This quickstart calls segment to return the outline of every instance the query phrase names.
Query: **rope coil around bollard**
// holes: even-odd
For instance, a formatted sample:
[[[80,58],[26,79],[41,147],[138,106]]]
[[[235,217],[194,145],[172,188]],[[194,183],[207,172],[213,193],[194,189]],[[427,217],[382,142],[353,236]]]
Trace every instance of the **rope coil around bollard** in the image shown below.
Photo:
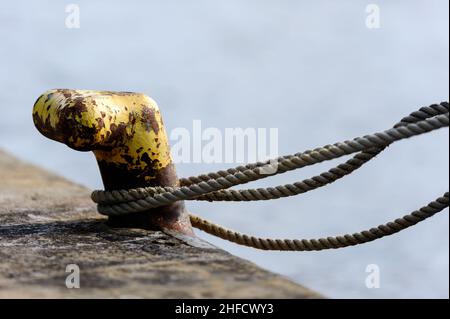
[[[292,155],[283,156],[269,161],[259,162],[206,174],[180,179],[180,187],[152,187],[109,191],[97,190],[92,193],[92,200],[97,203],[99,213],[109,216],[121,215],[145,211],[149,209],[167,205],[182,200],[227,201],[246,201],[269,200],[301,194],[332,183],[350,174],[381,153],[387,147],[397,141],[428,133],[449,126],[449,106],[448,101],[424,107],[404,118],[390,129],[350,140],[321,147]],[[443,196],[414,212],[380,226],[356,233],[327,238],[294,240],[284,239],[268,239],[251,236],[230,230],[194,215],[190,214],[192,226],[223,239],[242,245],[265,250],[280,250],[307,251],[342,248],[368,242],[391,235],[416,224],[449,207],[449,195],[447,191]],[[339,165],[317,176],[294,183],[265,188],[232,190],[228,188],[280,174],[355,153],[354,157]]]

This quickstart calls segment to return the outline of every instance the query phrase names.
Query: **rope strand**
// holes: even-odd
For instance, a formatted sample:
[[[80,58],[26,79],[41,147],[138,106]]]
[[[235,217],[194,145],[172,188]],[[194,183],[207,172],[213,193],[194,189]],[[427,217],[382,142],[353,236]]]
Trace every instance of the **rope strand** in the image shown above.
[[[182,200],[231,201],[248,201],[276,199],[301,194],[332,183],[350,174],[375,157],[391,144],[397,141],[426,133],[449,126],[449,106],[448,101],[422,108],[405,117],[391,129],[373,134],[295,154],[280,157],[274,160],[264,161],[201,175],[180,179],[180,187],[151,187],[126,190],[94,191],[91,196],[93,201],[97,203],[99,213],[110,216],[141,212],[149,209],[166,205]],[[441,197],[408,215],[372,229],[341,236],[316,239],[306,239],[298,240],[258,238],[230,230],[194,215],[189,214],[192,226],[219,237],[241,245],[267,250],[283,250],[306,251],[341,248],[369,242],[398,232],[414,225],[449,207],[448,191]],[[349,155],[355,153],[359,153],[347,161],[317,176],[294,183],[265,188],[233,190],[228,188],[280,174],[293,170]],[[267,168],[275,169],[273,174],[262,173],[262,169]]]
[[[314,150],[298,154],[278,162],[276,174],[270,175],[259,174],[260,166],[211,179],[187,186],[176,188],[154,188],[155,193],[149,196],[148,189],[141,188],[132,190],[108,191],[93,191],[92,196],[93,201],[98,203],[98,212],[105,215],[119,215],[138,212],[161,206],[168,205],[180,200],[189,200],[213,192],[265,178],[285,172],[337,158],[354,153],[387,146],[394,142],[433,131],[449,125],[449,113],[434,117],[381,132],[356,138],[352,140],[325,146]]]
[[[395,220],[371,229],[351,234],[347,234],[339,236],[315,239],[302,239],[298,240],[282,239],[268,239],[251,236],[230,230],[194,215],[190,215],[192,225],[197,228],[210,234],[235,243],[241,245],[264,250],[299,251],[315,251],[348,247],[369,242],[394,234],[412,226],[430,217],[443,210],[449,206],[449,195],[448,192],[441,197],[416,211]]]

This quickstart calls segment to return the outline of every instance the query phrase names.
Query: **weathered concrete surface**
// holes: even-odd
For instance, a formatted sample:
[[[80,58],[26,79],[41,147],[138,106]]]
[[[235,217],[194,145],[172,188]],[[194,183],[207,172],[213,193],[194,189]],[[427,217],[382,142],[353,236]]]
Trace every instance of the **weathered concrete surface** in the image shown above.
[[[249,262],[233,256],[222,250],[194,248],[161,232],[132,229],[112,229],[104,224],[105,219],[96,213],[94,204],[90,201],[89,190],[43,170],[23,163],[1,151],[0,153],[0,298],[209,298],[313,298],[319,295],[278,275],[266,271]],[[80,268],[80,289],[67,289],[65,283],[67,274],[65,270],[68,264],[77,264]]]

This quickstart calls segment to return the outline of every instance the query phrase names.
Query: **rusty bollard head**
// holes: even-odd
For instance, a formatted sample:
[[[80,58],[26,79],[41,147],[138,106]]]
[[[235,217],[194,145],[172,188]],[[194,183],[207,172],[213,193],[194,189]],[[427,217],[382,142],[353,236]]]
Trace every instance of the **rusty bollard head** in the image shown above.
[[[158,106],[152,99],[143,94],[127,92],[117,92],[57,89],[48,91],[39,97],[34,106],[33,119],[36,127],[45,136],[56,141],[61,142],[76,150],[93,152],[97,160],[105,189],[113,190],[152,186],[178,186],[178,180],[172,160],[167,136]],[[193,236],[191,225],[182,201],[170,205],[157,208],[141,213],[110,217],[109,222],[113,227],[133,227],[174,231],[186,235]]]

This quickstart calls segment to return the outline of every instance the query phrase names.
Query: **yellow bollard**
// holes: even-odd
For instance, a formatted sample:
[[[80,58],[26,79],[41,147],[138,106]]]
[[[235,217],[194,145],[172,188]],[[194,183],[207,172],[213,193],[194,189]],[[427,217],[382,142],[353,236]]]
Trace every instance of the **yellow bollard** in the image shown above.
[[[33,108],[33,119],[36,127],[46,137],[65,144],[78,151],[91,151],[95,154],[100,170],[105,190],[116,190],[152,186],[179,186],[176,171],[170,155],[170,147],[159,109],[155,101],[142,93],[56,89],[48,91],[39,97]],[[183,201],[170,205],[149,210],[148,212],[109,217],[109,224],[118,227],[133,227],[171,231],[190,236],[194,235]]]

